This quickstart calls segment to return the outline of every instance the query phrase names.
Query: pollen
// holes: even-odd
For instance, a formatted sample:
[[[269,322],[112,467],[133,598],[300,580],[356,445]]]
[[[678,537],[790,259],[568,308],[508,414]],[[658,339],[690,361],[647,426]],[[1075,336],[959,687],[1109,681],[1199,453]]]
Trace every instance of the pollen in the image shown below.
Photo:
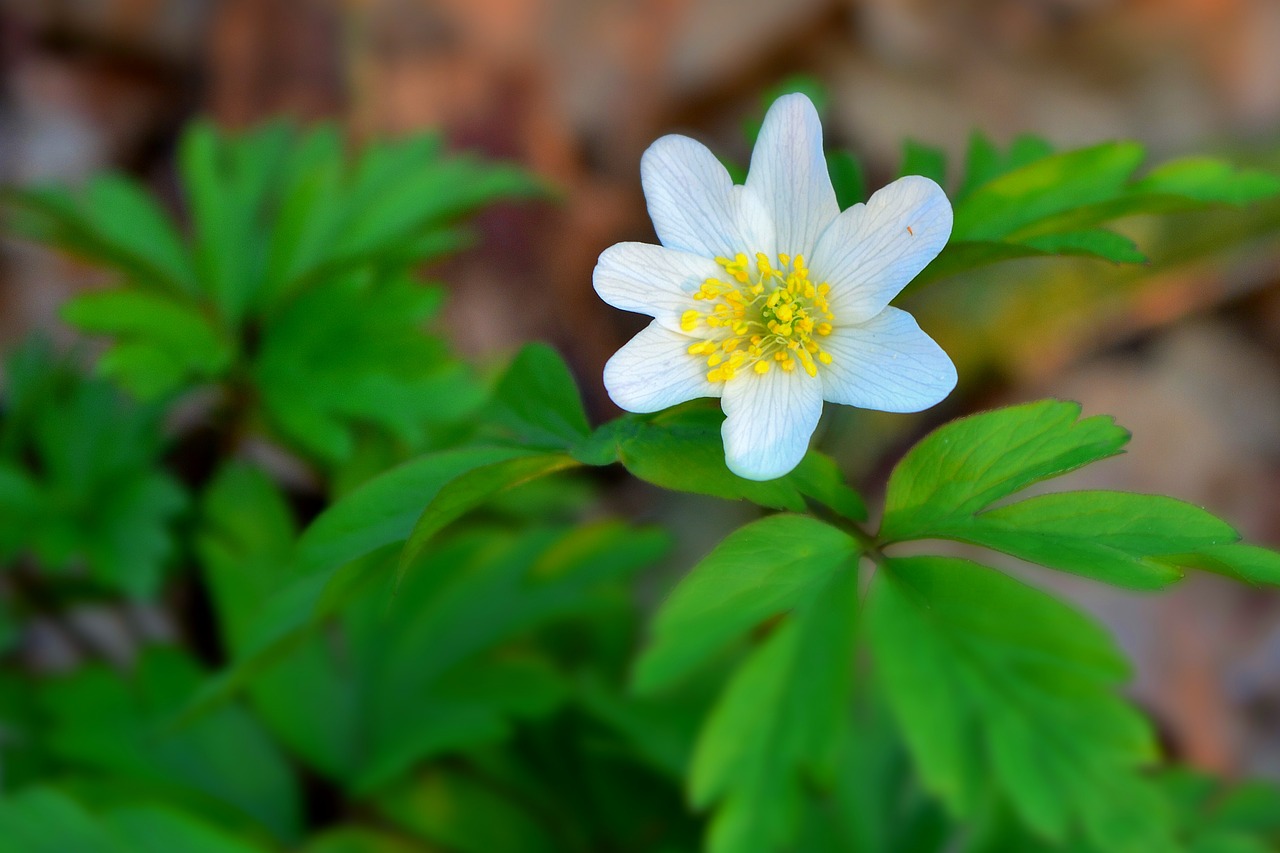
[[[683,312],[680,319],[681,330],[692,333],[704,327],[706,336],[687,347],[689,355],[705,359],[707,380],[713,383],[728,382],[740,372],[760,376],[768,373],[774,361],[785,372],[794,372],[798,366],[811,376],[816,376],[821,365],[831,365],[833,358],[816,339],[832,334],[834,318],[828,301],[829,283],[812,281],[803,255],[778,254],[776,262],[767,255],[739,253],[732,257],[717,257],[724,278],[707,278],[691,296],[703,306]]]

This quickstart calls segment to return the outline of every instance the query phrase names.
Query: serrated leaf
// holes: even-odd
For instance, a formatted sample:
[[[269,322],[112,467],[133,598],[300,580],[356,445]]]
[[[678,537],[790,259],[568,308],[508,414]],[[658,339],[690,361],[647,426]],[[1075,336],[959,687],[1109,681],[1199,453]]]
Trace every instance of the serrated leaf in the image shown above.
[[[245,180],[247,176],[238,172],[234,148],[221,138],[210,123],[201,121],[191,125],[184,133],[179,143],[178,160],[194,229],[193,253],[195,269],[203,291],[210,297],[222,316],[232,322],[239,321],[248,309],[257,280],[257,249],[261,234],[257,229],[261,184]]]
[[[91,179],[84,198],[78,198],[61,187],[43,186],[0,193],[0,199],[11,214],[5,219],[13,231],[34,240],[49,244],[83,259],[110,267],[137,285],[155,292],[182,293],[195,289],[194,274],[179,237],[163,211],[132,182],[122,177],[107,175]]]
[[[974,817],[989,786],[1010,803],[1023,822],[1044,837],[1061,842],[1085,837],[1109,852],[1173,849],[1170,821],[1157,794],[1136,771],[1157,753],[1147,722],[1115,694],[1128,668],[1108,637],[1096,625],[1050,597],[988,568],[949,558],[915,557],[888,560],[874,579],[867,614],[877,676],[926,784],[960,817]]]
[[[1080,491],[1043,495],[982,513],[967,522],[941,526],[934,534],[988,547],[1032,562],[1130,588],[1158,589],[1181,578],[1181,574],[1161,558],[1236,541],[1237,531],[1201,508],[1167,497],[1103,491]]]
[[[931,538],[952,539],[984,546],[1053,568],[1080,574],[1124,587],[1158,589],[1181,577],[1168,557],[1236,541],[1238,534],[1228,525],[1200,508],[1170,498],[1115,492],[1091,491],[1042,495],[993,509],[992,504],[1034,483],[1115,453],[1129,436],[1104,417],[1076,421],[1080,409],[1074,404],[1045,401],[973,416],[942,427],[912,449],[891,475],[881,539],[885,542]]]
[[[1238,169],[1223,161],[1206,157],[1196,157],[1171,161],[1154,169],[1134,185],[1134,192],[1176,196],[1204,203],[1242,205],[1274,196],[1280,189],[1280,176],[1258,170]]]
[[[485,528],[445,539],[421,559],[389,602],[384,595],[366,595],[344,611],[343,621],[351,661],[366,677],[355,702],[356,712],[343,740],[355,749],[337,774],[358,791],[372,792],[394,782],[425,759],[507,740],[515,721],[543,718],[561,705],[569,693],[563,676],[542,651],[521,641],[522,636],[559,624],[575,624],[596,614],[602,592],[617,589],[618,582],[653,561],[665,543],[651,533],[631,530],[613,522],[568,530],[546,529],[515,536]]]
[[[928,537],[931,531],[954,520],[965,520],[995,502],[1033,484],[1119,453],[1130,435],[1108,417],[1098,416],[1079,420],[1080,406],[1076,403],[1048,400],[991,411],[957,420],[930,433],[905,455],[890,475],[881,539],[887,542]]]
[[[45,572],[74,572],[135,598],[151,597],[158,590],[165,565],[174,550],[172,526],[186,503],[185,492],[159,465],[161,446],[157,409],[136,406],[104,382],[84,379],[67,361],[59,359],[46,347],[33,343],[13,353],[6,366],[10,381],[9,406],[0,436],[0,455],[9,457],[0,466],[0,503],[11,510],[0,514],[0,552],[28,552]]]
[[[849,696],[852,685],[853,638],[857,605],[857,573],[848,564],[843,571],[828,573],[812,595],[772,633],[737,670],[704,724],[696,746],[689,782],[690,799],[696,807],[718,804],[708,832],[707,849],[715,853],[788,849],[797,834],[806,788],[831,785],[835,759],[848,733]]]
[[[577,386],[567,365],[554,349],[543,344],[533,343],[523,347],[496,385],[494,393],[494,416],[496,421],[524,441],[541,446],[568,448],[580,442],[590,434],[590,428]]]
[[[264,601],[294,580],[292,558],[296,535],[295,524],[284,496],[266,474],[243,463],[231,463],[218,472],[203,498],[195,547],[217,616],[222,642],[235,660],[248,654],[255,622]],[[311,642],[297,646],[266,673],[251,681],[247,692],[256,712],[276,737],[309,764],[337,776],[350,769],[349,752],[355,740],[351,733],[357,693],[349,678],[335,668],[322,642]]]
[[[950,243],[912,284],[913,289],[944,277],[1005,260],[1063,255],[1100,258],[1118,263],[1142,263],[1146,258],[1125,238],[1099,226],[1133,215],[1175,213],[1224,204],[1240,205],[1280,193],[1280,177],[1254,170],[1240,170],[1212,158],[1191,158],[1164,164],[1139,180],[1134,178],[1145,153],[1136,143],[1115,142],[1054,154],[1045,141],[1034,137],[1019,137],[1004,154],[984,136],[975,133],[970,142],[964,182],[954,196],[955,226]]]
[[[651,639],[635,665],[633,687],[643,693],[652,693],[678,680],[759,623],[800,606],[825,588],[830,578],[858,554],[859,544],[847,534],[816,519],[794,515],[776,515],[748,524],[726,538],[681,581],[654,618]]]
[[[253,367],[253,377],[261,393],[263,410],[270,424],[292,446],[333,466],[347,460],[353,452],[356,432],[363,425],[374,425],[413,449],[423,448],[431,428],[460,423],[474,413],[484,400],[481,387],[448,352],[441,341],[423,333],[422,323],[437,310],[439,294],[403,277],[386,281],[362,275],[328,281],[295,298],[268,325]]]

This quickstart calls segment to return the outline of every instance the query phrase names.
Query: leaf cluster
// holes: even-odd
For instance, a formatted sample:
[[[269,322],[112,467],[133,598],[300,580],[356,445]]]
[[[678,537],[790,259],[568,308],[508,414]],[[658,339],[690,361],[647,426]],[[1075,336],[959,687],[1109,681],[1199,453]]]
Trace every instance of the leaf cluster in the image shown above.
[[[178,168],[184,215],[177,218],[135,181],[119,174],[93,177],[79,193],[55,185],[6,191],[3,198],[12,230],[112,272],[113,284],[72,298],[62,316],[79,331],[109,340],[99,372],[145,400],[162,399],[211,384],[221,389],[237,431],[263,423],[287,446],[330,469],[352,459],[362,430],[371,428],[413,450],[473,412],[483,398],[444,345],[421,331],[440,303],[440,293],[413,280],[419,265],[465,246],[470,238],[460,219],[497,200],[544,194],[538,182],[518,169],[445,152],[437,135],[370,144],[352,156],[332,126],[302,131],[284,122],[233,135],[198,121],[179,141]]]
[[[829,457],[814,449],[791,475],[766,483],[741,480],[724,466],[719,409],[699,403],[592,426],[570,370],[550,346],[529,344],[487,383],[425,329],[441,298],[413,278],[417,266],[464,243],[460,219],[497,200],[541,191],[524,173],[445,152],[433,136],[345,151],[335,131],[275,125],[236,135],[195,124],[179,146],[180,217],[125,177],[99,176],[78,193],[50,187],[6,193],[12,227],[112,272],[112,286],[71,300],[65,319],[108,343],[95,380],[37,347],[11,357],[0,429],[0,576],[0,637],[22,642],[36,619],[68,629],[84,589],[125,623],[142,611],[170,629],[129,631],[122,655],[87,642],[64,671],[31,673],[13,653],[0,663],[0,852],[389,853],[639,850],[784,851],[1255,851],[1280,842],[1276,790],[1251,784],[1233,789],[1166,765],[1149,724],[1123,696],[1129,668],[1110,637],[1091,619],[1028,582],[1029,563],[1130,589],[1161,589],[1196,569],[1259,585],[1280,585],[1280,555],[1238,542],[1237,531],[1201,508],[1164,497],[1101,491],[1045,492],[1047,482],[1122,451],[1128,433],[1068,402],[1046,401],[975,415],[936,429],[902,457],[874,514]],[[1123,216],[1245,201],[1277,188],[1264,177],[1196,160],[1135,177],[1142,153],[1125,144],[1057,154],[1027,139],[1002,152],[976,137],[956,199],[956,247],[926,274],[934,277],[1025,254],[1080,254],[1135,261],[1131,246],[1102,227]],[[649,614],[667,532],[610,519],[598,509],[596,484],[613,465],[653,487],[754,505],[757,516],[714,547]],[[161,428],[199,388],[212,388],[219,406],[206,417],[219,449],[210,473],[178,480],[173,436]],[[326,475],[308,490],[242,448],[267,436]],[[856,160],[837,151],[828,157],[842,206],[865,196]],[[945,178],[940,154],[912,146],[908,170]]]

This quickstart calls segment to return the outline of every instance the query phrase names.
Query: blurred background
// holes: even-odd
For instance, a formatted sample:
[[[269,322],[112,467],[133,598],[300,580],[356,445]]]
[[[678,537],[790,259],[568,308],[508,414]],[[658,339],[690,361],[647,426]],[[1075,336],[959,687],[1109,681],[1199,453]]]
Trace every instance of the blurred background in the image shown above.
[[[895,177],[904,137],[934,145],[959,158],[975,128],[1003,144],[1027,131],[1065,147],[1120,137],[1143,141],[1155,161],[1206,152],[1244,164],[1280,167],[1280,3],[1262,0],[471,0],[1,0],[0,16],[0,181],[22,184],[49,179],[72,183],[109,166],[132,172],[177,206],[173,158],[178,131],[197,114],[237,128],[274,116],[338,120],[358,139],[441,126],[451,145],[522,163],[560,188],[559,199],[487,211],[478,248],[430,272],[449,287],[447,332],[464,355],[492,361],[530,338],[553,342],[572,363],[596,419],[615,414],[598,380],[604,360],[644,322],[603,306],[590,287],[598,252],[618,240],[653,240],[637,178],[640,154],[662,132],[687,132],[741,163],[750,152],[742,126],[760,111],[762,93],[797,73],[818,80],[828,90],[827,138],[859,155],[873,189]],[[901,450],[933,423],[978,408],[1048,396],[1080,400],[1088,414],[1110,413],[1136,434],[1127,455],[1074,478],[1073,484],[1166,493],[1210,507],[1259,543],[1280,547],[1280,204],[1125,224],[1152,262],[1138,269],[1064,260],[1014,262],[910,295],[911,308],[959,364],[962,386],[942,408],[913,418],[830,411],[821,440],[871,497]],[[1280,597],[1201,576],[1158,598],[1128,595],[1093,585],[1051,581],[1106,621],[1136,662],[1135,695],[1160,724],[1175,754],[1209,770],[1280,777]],[[0,259],[0,350],[38,329],[66,340],[56,308],[70,295],[101,281],[101,274],[32,245],[5,238]],[[669,522],[685,533],[673,566],[687,566],[748,509],[619,484],[613,499],[620,510]]]

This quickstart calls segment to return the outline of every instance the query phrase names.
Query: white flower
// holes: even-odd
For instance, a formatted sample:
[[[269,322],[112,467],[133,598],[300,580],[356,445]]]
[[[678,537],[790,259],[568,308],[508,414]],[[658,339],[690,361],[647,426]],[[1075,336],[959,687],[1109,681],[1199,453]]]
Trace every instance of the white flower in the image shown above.
[[[726,418],[722,430],[728,468],[741,477],[760,481],[785,475],[801,461],[821,415],[823,400],[891,412],[916,412],[938,403],[953,390],[958,376],[949,358],[908,314],[887,304],[943,249],[952,228],[952,208],[938,184],[919,176],[903,177],[875,193],[868,201],[841,212],[824,161],[820,123],[812,102],[797,93],[777,99],[768,112],[755,147],[745,185],[734,185],[727,171],[704,145],[686,137],[669,134],[652,144],[641,159],[641,177],[649,211],[662,246],[623,242],[604,251],[594,271],[594,288],[611,306],[652,316],[655,320],[609,359],[603,378],[610,397],[625,410],[651,413],[697,397],[721,397]]]

